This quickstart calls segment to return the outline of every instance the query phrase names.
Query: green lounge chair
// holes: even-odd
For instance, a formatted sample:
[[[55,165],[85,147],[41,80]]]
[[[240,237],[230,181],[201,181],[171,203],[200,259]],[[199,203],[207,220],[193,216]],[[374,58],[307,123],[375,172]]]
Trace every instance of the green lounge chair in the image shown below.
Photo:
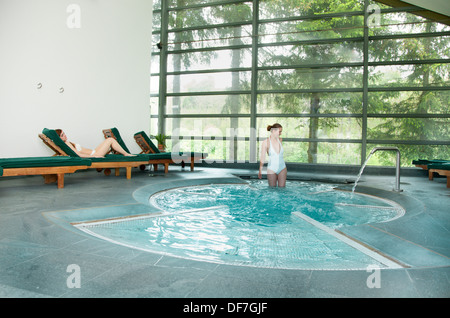
[[[157,154],[162,152],[157,148],[144,131],[140,131],[134,135],[135,140],[142,150],[143,153],[151,154],[149,153]],[[208,157],[208,153],[194,152],[180,152],[176,155],[178,158],[182,156],[187,158],[187,162],[190,162],[190,168],[192,172],[194,169],[194,163],[202,160]],[[185,161],[181,162],[184,166]]]
[[[433,174],[436,173],[440,175],[448,177],[447,178],[447,188],[449,188],[450,187],[450,183],[449,176],[450,174],[448,170],[450,169],[450,160],[436,159],[429,160],[421,159],[417,159],[419,160],[414,160],[413,159],[412,164],[416,165],[416,166],[428,171],[428,174],[429,180],[433,180],[434,178]]]
[[[153,164],[156,171],[158,164],[164,164],[165,168],[165,173],[167,173],[169,164],[176,164],[180,163],[184,166],[184,162],[191,160],[191,170],[193,170],[193,163],[195,159],[191,157],[187,154],[181,152],[177,153],[171,152],[163,152],[157,151],[159,152],[151,152],[141,153],[140,155],[144,156],[148,156],[149,160],[148,164]],[[105,138],[111,137],[116,139],[118,143],[122,146],[122,148],[128,152],[130,152],[124,142],[117,128],[111,128],[109,129],[104,129],[103,131]]]
[[[77,171],[86,169],[91,165],[91,161],[83,158],[61,157],[31,157],[9,158],[0,158],[0,167],[2,172],[0,175],[4,177],[13,176],[42,175],[44,178],[46,184],[48,183],[57,182],[57,188],[64,188],[64,176],[68,173],[73,173]]]
[[[147,156],[138,155],[134,156],[112,155],[106,155],[105,157],[99,158],[84,158],[91,162],[90,168],[94,168],[100,171],[104,168],[107,175],[110,168],[111,169],[115,169],[115,175],[118,176],[120,168],[126,168],[126,178],[131,180],[131,169],[147,163]],[[65,144],[58,135],[55,130],[44,128],[42,132],[39,136],[47,146],[48,146],[59,156],[68,156],[74,158],[80,158],[72,149]]]
[[[413,160],[412,163],[413,164],[417,167],[419,167],[425,170],[428,170],[428,165],[432,164],[449,163],[450,163],[450,161],[449,160],[435,159],[431,160],[420,159],[416,160]]]

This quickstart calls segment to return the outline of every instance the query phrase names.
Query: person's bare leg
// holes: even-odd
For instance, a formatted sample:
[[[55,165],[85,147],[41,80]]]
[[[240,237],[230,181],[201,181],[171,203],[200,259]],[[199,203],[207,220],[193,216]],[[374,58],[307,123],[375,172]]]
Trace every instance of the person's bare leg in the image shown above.
[[[117,141],[113,138],[109,138],[107,139],[111,139],[112,143],[111,144],[111,148],[116,151],[124,155],[125,156],[136,156],[134,155],[129,153],[124,150]]]
[[[284,168],[278,175],[278,186],[281,187],[285,187],[286,183],[287,175],[287,168]]]
[[[125,156],[132,156],[132,155],[125,151],[114,138],[106,138],[95,150],[95,155],[104,156],[112,149]]]
[[[267,179],[270,187],[276,187],[277,183],[277,176],[272,170],[268,169],[267,170]]]

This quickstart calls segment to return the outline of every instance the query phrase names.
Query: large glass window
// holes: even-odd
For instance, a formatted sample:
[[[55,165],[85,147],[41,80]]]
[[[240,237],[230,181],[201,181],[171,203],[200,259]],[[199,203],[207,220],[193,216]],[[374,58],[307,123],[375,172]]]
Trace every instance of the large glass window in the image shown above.
[[[411,165],[412,160],[420,158],[450,158],[450,21],[431,21],[414,14],[418,10],[413,7],[392,8],[372,0],[277,0],[229,0],[154,0],[154,14],[151,92],[151,134],[163,133],[169,136],[169,146],[185,150],[209,152],[209,161],[228,162],[257,162],[260,144],[268,136],[267,125],[277,122],[283,125],[283,139],[286,162],[301,163],[360,165],[374,146],[395,146],[401,149],[403,166]],[[377,153],[369,164],[392,165],[395,160],[391,153]]]

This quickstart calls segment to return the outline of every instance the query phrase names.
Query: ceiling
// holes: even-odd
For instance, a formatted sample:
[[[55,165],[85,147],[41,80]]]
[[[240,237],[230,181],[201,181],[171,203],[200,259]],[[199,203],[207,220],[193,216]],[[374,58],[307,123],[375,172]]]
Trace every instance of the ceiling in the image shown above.
[[[396,8],[399,7],[415,7],[418,9],[411,12],[411,13],[445,24],[450,25],[450,0],[386,0],[374,0],[376,1]]]

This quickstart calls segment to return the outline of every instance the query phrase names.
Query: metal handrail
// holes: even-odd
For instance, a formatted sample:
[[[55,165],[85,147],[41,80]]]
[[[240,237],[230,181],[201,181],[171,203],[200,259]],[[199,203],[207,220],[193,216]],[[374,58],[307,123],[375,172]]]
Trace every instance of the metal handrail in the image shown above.
[[[404,191],[400,189],[400,159],[401,155],[400,154],[400,150],[396,147],[376,147],[371,150],[370,155],[371,155],[377,151],[395,151],[397,152],[396,161],[396,179],[395,186],[393,190],[393,191],[397,192],[401,192]]]

